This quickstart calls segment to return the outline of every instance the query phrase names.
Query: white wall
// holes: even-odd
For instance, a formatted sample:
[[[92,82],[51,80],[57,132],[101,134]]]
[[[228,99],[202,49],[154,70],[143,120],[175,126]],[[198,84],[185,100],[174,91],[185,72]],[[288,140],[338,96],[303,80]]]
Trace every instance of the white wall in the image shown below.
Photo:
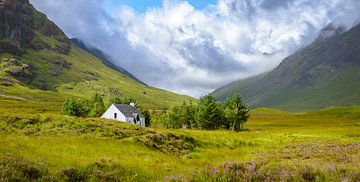
[[[100,117],[102,118],[116,120],[124,122],[126,122],[126,117],[113,105],[111,105],[107,111]],[[117,113],[117,118],[114,118],[114,113]]]
[[[102,118],[116,120],[123,122],[126,122],[131,124],[135,124],[133,120],[134,120],[134,117],[128,117],[128,118],[124,115],[113,105],[111,105],[108,109],[101,117]],[[142,126],[145,127],[145,118],[140,118],[140,122],[137,123],[137,124]],[[117,113],[117,118],[114,118],[114,113]]]

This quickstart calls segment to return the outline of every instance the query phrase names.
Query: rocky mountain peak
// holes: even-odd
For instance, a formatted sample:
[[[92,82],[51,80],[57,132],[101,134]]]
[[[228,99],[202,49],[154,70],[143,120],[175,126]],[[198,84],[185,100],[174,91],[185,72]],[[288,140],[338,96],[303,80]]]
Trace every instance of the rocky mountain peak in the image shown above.
[[[43,14],[39,12],[30,4],[28,0],[0,0],[0,52],[6,52],[19,55],[21,51],[26,48],[43,49],[54,49],[60,52],[65,54],[69,52],[70,46],[70,42],[64,33],[52,22]],[[40,38],[41,36],[50,37],[55,39],[63,43],[57,45],[53,48]]]

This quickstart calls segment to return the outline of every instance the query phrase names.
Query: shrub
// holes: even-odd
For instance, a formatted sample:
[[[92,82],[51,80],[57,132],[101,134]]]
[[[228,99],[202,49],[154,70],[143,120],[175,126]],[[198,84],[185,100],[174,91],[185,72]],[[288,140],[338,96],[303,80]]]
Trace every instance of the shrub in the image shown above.
[[[94,95],[89,99],[82,99],[70,98],[65,101],[62,108],[62,113],[66,115],[72,116],[85,117],[97,117],[101,116],[105,111],[105,107],[104,105],[103,98],[97,93]]]
[[[148,147],[166,153],[180,156],[183,155],[187,154],[195,149],[196,146],[198,145],[195,139],[190,136],[182,135],[178,135],[171,133],[153,133],[155,134],[151,134],[144,136],[136,138],[139,142],[143,143]]]
[[[62,179],[66,181],[72,182],[85,181],[88,177],[88,176],[85,171],[81,171],[77,169],[73,168],[64,168],[59,171],[59,174]]]
[[[43,163],[35,163],[29,162],[23,159],[24,158],[17,157],[10,155],[5,155],[4,157],[0,158],[0,179],[6,181],[17,181],[21,180],[28,181],[39,180],[37,179],[43,178],[49,175],[49,172],[45,167]]]
[[[83,107],[81,103],[76,99],[72,97],[72,98],[67,99],[64,103],[62,107],[62,113],[66,115],[73,116],[80,116],[82,115]]]
[[[49,167],[45,163],[41,162],[38,163],[30,162],[22,158],[10,155],[5,155],[7,156],[0,157],[0,181],[68,181],[72,182],[87,181],[150,181],[150,177],[136,173],[129,169],[124,167],[117,163],[113,162],[109,160],[100,160],[87,166],[74,168],[75,167],[67,167],[62,169],[58,171],[51,171]]]

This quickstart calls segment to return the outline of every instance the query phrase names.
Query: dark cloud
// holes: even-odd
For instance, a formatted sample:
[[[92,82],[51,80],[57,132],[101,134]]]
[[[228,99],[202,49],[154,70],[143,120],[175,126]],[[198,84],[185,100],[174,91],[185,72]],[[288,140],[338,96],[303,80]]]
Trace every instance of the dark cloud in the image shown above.
[[[281,7],[282,8],[288,8],[288,5],[294,1],[295,0],[263,0],[262,4],[261,2],[261,7],[265,9],[271,10],[276,9]]]
[[[210,72],[214,74],[230,73],[242,71],[246,71],[247,66],[243,63],[234,59],[234,58],[219,48],[215,46],[213,38],[209,35],[203,35],[202,39],[205,40],[200,43],[196,44],[194,40],[189,40],[182,42],[178,49],[181,56],[188,62],[190,66],[200,69],[206,68]]]

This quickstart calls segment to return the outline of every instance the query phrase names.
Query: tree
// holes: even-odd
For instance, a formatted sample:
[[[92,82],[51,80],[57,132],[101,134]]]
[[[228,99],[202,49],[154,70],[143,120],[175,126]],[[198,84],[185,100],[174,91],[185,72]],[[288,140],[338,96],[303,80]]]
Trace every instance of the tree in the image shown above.
[[[227,127],[232,130],[235,131],[239,131],[243,129],[243,125],[248,119],[250,115],[249,116],[249,111],[247,107],[242,101],[242,99],[240,95],[236,95],[234,96],[228,97],[226,101],[225,100],[224,109],[225,115],[228,125]]]
[[[86,110],[88,111],[87,116],[90,117],[98,117],[102,115],[105,111],[105,107],[104,104],[103,99],[100,94],[96,93],[88,100],[87,100],[86,104],[88,109]]]
[[[145,126],[148,127],[151,125],[151,115],[149,110],[148,109],[144,109],[140,111],[144,116],[145,118]]]
[[[225,119],[223,109],[221,104],[217,101],[216,102],[215,97],[210,94],[201,97],[195,117],[197,123],[201,130],[202,129],[210,129],[208,130],[219,129],[224,128],[224,123]]]
[[[190,100],[188,104],[185,100],[182,105],[176,106],[174,106],[167,110],[163,117],[160,118],[162,125],[168,128],[197,128],[197,124],[195,118],[196,106],[194,106]]]
[[[64,102],[62,109],[62,113],[66,115],[73,116],[81,116],[81,106],[78,101],[78,100],[72,97],[68,99]]]
[[[182,127],[189,128],[197,128],[197,124],[195,118],[195,114],[197,109],[196,106],[195,107],[190,99],[189,103],[188,103],[184,101],[182,105],[180,107],[180,118],[182,126]]]
[[[154,128],[166,127],[165,126],[163,122],[167,119],[165,119],[166,117],[166,112],[167,108],[163,108],[163,109],[158,111],[154,110],[152,110],[151,115],[151,119],[150,126]]]
[[[87,117],[98,117],[102,115],[105,111],[105,109],[103,99],[100,94],[95,94],[89,99],[80,99],[70,98],[65,101],[62,108],[62,113],[70,116]]]
[[[140,108],[140,104],[134,99],[130,97],[121,98],[117,97],[115,98],[113,98],[109,101],[113,104],[124,104],[129,105],[130,103],[134,103],[136,108]]]
[[[138,104],[135,104],[135,106],[138,110],[145,118],[145,126],[148,127],[151,125],[151,115],[149,110],[147,109],[145,109]]]

